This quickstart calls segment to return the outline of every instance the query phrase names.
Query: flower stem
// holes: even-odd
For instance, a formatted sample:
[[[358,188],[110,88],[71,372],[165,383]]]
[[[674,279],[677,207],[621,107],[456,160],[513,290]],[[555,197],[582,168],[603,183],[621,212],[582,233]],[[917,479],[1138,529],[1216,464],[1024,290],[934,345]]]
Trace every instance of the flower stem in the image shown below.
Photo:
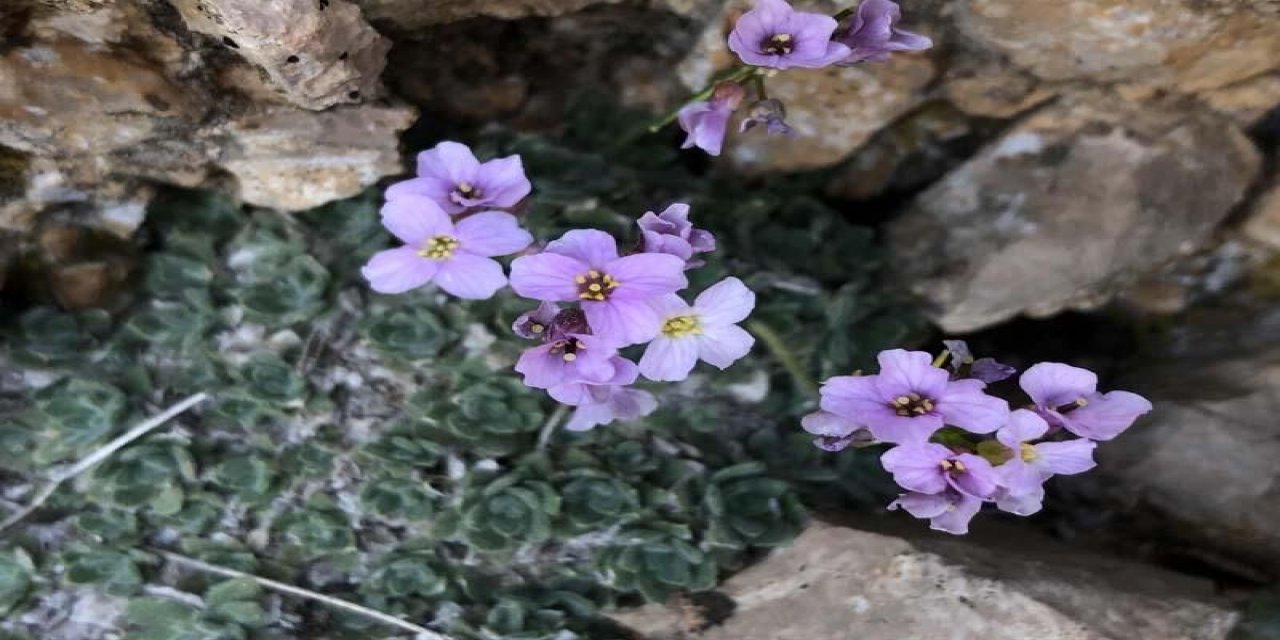
[[[50,482],[36,494],[28,506],[10,516],[0,523],[0,532],[8,529],[39,509],[55,492],[63,483],[76,477],[105,460],[117,451],[175,417],[207,399],[209,395],[203,391],[188,397],[157,415],[152,417],[96,450],[70,467],[53,475]]]
[[[552,435],[556,429],[564,420],[570,408],[568,405],[559,404],[543,425],[538,437],[536,448],[539,451],[543,451],[547,446]]]
[[[841,22],[846,18],[852,15],[857,12],[857,6],[844,8],[832,16],[837,22]]]
[[[947,361],[950,355],[950,350],[945,349],[939,353],[939,355],[932,361],[932,366],[939,368],[943,367]]]
[[[758,320],[751,320],[746,323],[747,329],[762,341],[791,377],[797,389],[810,396],[818,394],[817,386],[794,353],[787,346],[784,339],[769,326]]]
[[[161,549],[149,548],[149,550],[176,564],[195,570],[225,577],[248,579],[267,589],[319,602],[332,607],[341,609],[414,633],[415,640],[450,640],[447,636],[389,614],[366,607],[341,599],[232,569],[212,564]]]
[[[653,123],[647,128],[650,133],[656,132],[677,119],[680,111],[683,107],[693,102],[704,100],[711,96],[718,84],[726,82],[736,82],[744,80],[758,73],[758,68],[750,66],[738,66],[730,69],[713,78],[704,88],[687,99],[676,109]]]

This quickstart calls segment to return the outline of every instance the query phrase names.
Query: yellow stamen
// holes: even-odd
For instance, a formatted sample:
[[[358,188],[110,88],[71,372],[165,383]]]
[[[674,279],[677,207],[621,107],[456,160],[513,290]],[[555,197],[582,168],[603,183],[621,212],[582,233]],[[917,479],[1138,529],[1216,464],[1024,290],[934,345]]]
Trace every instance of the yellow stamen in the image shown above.
[[[451,258],[458,247],[459,243],[457,239],[449,236],[441,235],[428,239],[421,248],[417,251],[417,255],[424,258],[435,260],[445,260]]]
[[[1035,449],[1033,445],[1026,443],[1021,443],[1019,452],[1021,459],[1025,462],[1032,462],[1040,457]]]
[[[703,331],[698,318],[696,315],[685,315],[672,317],[666,320],[661,329],[662,334],[670,338],[682,338],[694,335],[700,335]]]

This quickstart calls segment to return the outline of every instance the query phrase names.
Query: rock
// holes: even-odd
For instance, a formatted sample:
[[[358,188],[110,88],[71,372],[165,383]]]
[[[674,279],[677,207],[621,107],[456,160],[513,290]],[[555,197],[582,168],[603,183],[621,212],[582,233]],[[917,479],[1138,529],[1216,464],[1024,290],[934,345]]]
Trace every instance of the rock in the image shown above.
[[[1248,219],[1242,228],[1243,235],[1247,238],[1263,245],[1276,252],[1280,252],[1280,183],[1271,187],[1255,201]]]
[[[1072,96],[1032,114],[965,164],[917,197],[905,213],[890,223],[888,232],[900,278],[933,306],[932,317],[946,332],[970,332],[1024,313],[1037,318],[1068,309],[1097,308],[1139,275],[1202,243],[1240,200],[1258,172],[1259,154],[1233,125],[1217,115],[1178,104],[1146,104],[1137,109],[1122,100],[1096,95]]]
[[[1250,5],[1262,3],[1199,2],[1192,0],[1075,0],[1009,3],[998,0],[969,0],[955,3],[955,23],[968,39],[1007,56],[1013,63],[1046,80],[1084,80],[1090,82],[1141,80],[1194,93],[1229,85],[1280,67],[1280,18]]]
[[[511,20],[529,17],[552,17],[580,11],[594,5],[620,4],[625,0],[357,0],[371,20],[392,23],[399,29],[412,28],[455,22],[472,18],[483,17]],[[694,15],[704,11],[707,6],[724,0],[654,0],[648,3],[654,8],[683,15]]]
[[[1205,101],[1216,110],[1230,117],[1243,127],[1251,126],[1280,104],[1280,73],[1267,74],[1208,92],[1204,96]]]
[[[935,66],[928,57],[921,55],[900,55],[887,62],[813,70],[797,69],[765,79],[769,97],[781,100],[787,107],[787,121],[795,129],[796,137],[768,136],[762,130],[741,134],[731,133],[726,145],[725,156],[738,169],[752,173],[813,169],[834,165],[862,146],[876,133],[923,102],[927,96],[926,88],[935,75]],[[679,69],[681,79],[693,92],[701,89],[717,71],[737,62],[736,56],[727,49],[726,38],[734,19],[753,4],[746,0],[734,0],[726,4],[721,18],[711,20],[693,50]],[[830,10],[834,3],[797,3],[797,7],[813,10]],[[730,130],[736,132],[736,120]]]
[[[256,0],[173,0],[190,30],[208,34],[262,69],[292,103],[308,109],[324,109],[336,104],[356,103],[381,92],[380,78],[391,44],[364,21],[359,7],[345,0],[277,0],[268,4]]]
[[[382,176],[400,172],[401,166],[397,142],[398,134],[412,123],[416,113],[412,108],[363,105],[336,108],[304,118],[298,118],[296,110],[288,108],[272,109],[236,120],[225,129],[231,138],[220,164],[239,179],[241,198],[259,205],[290,211],[310,208],[329,201],[353,196]]]
[[[1054,91],[1046,87],[1033,77],[996,59],[977,55],[970,57],[963,57],[958,60],[959,64],[948,70],[943,80],[943,92],[946,98],[960,110],[970,115],[994,118],[1010,118],[1021,114],[1053,97]]]
[[[962,540],[907,540],[900,537],[820,524],[811,525],[793,544],[729,579],[719,589],[735,603],[728,619],[697,634],[687,632],[688,615],[669,614],[664,622],[655,606],[615,617],[622,625],[644,626],[646,640],[697,638],[703,640],[894,640],[942,637],[957,640],[1024,640],[1031,638],[1062,640],[1129,640],[1146,637],[1167,640],[1224,640],[1238,615],[1214,600],[1211,583],[1120,560],[1089,555],[1040,542],[1028,544],[1025,531],[999,538],[995,547]]]

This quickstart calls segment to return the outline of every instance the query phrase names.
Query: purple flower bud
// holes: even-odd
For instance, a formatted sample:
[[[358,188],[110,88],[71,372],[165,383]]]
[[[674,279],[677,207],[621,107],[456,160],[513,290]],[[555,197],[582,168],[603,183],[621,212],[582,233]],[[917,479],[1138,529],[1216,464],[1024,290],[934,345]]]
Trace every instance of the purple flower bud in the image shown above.
[[[536,309],[522,314],[513,322],[512,329],[513,333],[519,337],[526,339],[548,340],[552,325],[560,309],[559,305],[551,302],[542,302]]]
[[[821,449],[831,452],[841,451],[851,446],[858,448],[873,444],[876,440],[867,429],[829,412],[817,411],[802,417],[801,425],[804,430],[817,436],[814,441],[814,445]]]
[[[970,377],[989,384],[1007,379],[1018,373],[1016,368],[999,362],[991,358],[982,358],[974,361],[970,369]]]
[[[794,130],[785,121],[785,107],[782,102],[776,99],[765,99],[753,103],[749,109],[746,118],[740,123],[739,132],[745,132],[762,123],[769,134],[791,137],[795,135]]]
[[[847,46],[851,53],[838,64],[848,65],[866,61],[886,61],[893,51],[922,51],[932,47],[931,38],[897,28],[896,23],[900,20],[901,14],[898,4],[890,0],[865,0],[860,4],[850,28],[835,35],[835,40]]]
[[[709,100],[692,102],[681,108],[677,115],[680,126],[688,135],[681,148],[690,148],[696,146],[711,155],[718,156],[721,152],[731,114],[737,109],[745,95],[745,90],[737,83],[722,83],[717,85]]]
[[[674,203],[666,208],[660,215],[648,212],[638,220],[643,239],[643,250],[647,253],[664,253],[674,255],[688,261],[687,268],[701,266],[701,261],[691,260],[694,254],[714,251],[716,247],[715,237],[708,231],[694,228],[689,219],[689,205],[682,203]]]

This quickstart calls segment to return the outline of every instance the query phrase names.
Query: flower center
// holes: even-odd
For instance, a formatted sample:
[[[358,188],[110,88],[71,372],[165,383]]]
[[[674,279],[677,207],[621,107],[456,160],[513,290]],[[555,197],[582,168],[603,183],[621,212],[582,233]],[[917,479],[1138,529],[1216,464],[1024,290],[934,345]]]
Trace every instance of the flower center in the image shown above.
[[[1055,410],[1061,414],[1066,414],[1088,405],[1089,403],[1085,398],[1081,397],[1069,403],[1056,407]]]
[[[785,55],[791,53],[794,47],[794,39],[792,35],[784,33],[773,35],[763,40],[760,45],[763,53],[774,55]]]
[[[963,473],[967,471],[967,468],[961,461],[945,459],[941,461],[940,465],[943,471],[954,474]]]
[[[450,195],[451,199],[456,203],[461,204],[463,199],[476,199],[480,198],[484,195],[480,190],[470,183],[466,181],[462,181],[457,184],[455,189]]]
[[[427,240],[417,253],[419,256],[434,260],[445,260],[451,258],[458,247],[459,243],[457,239],[450,236],[440,235],[431,238]]]
[[[1039,454],[1035,449],[1033,445],[1026,443],[1021,443],[1019,454],[1021,458],[1025,462],[1032,462],[1039,458]]]
[[[569,338],[565,340],[559,340],[552,344],[550,351],[553,355],[558,355],[566,362],[574,362],[578,357],[578,353],[586,348],[580,341],[575,338]]]
[[[702,329],[697,315],[685,315],[670,318],[666,320],[661,329],[662,334],[670,338],[682,338],[693,335],[698,335],[702,333]]]
[[[607,299],[613,290],[621,284],[611,276],[592,269],[586,273],[575,277],[575,281],[578,286],[578,298],[585,301],[603,301]]]
[[[891,406],[895,411],[898,416],[907,417],[912,417],[921,416],[932,412],[935,408],[934,401],[929,398],[924,397],[914,392],[895,397]]]

